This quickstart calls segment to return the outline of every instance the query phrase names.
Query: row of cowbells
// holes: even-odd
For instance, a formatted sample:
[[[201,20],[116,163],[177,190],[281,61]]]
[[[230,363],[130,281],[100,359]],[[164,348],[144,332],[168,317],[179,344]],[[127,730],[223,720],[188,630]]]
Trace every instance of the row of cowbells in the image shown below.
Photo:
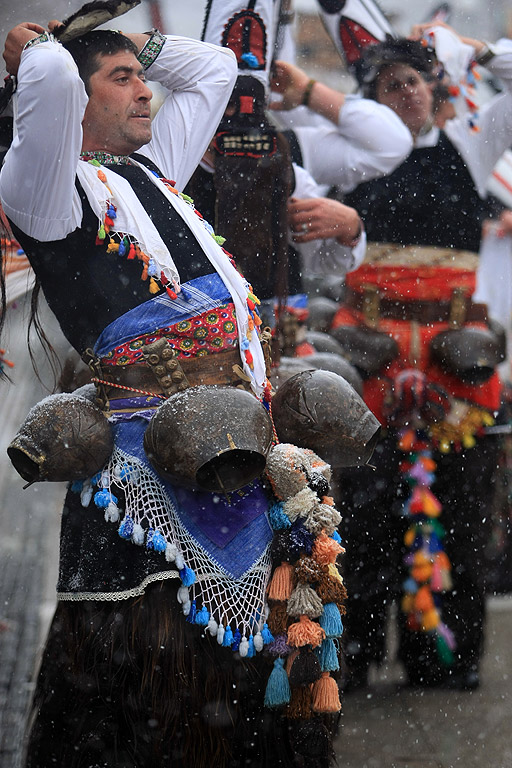
[[[167,399],[158,409],[148,425],[144,438],[145,451],[153,466],[172,482],[220,492],[232,491],[244,486],[263,472],[273,437],[272,418],[279,441],[311,449],[334,467],[356,466],[367,463],[378,440],[380,424],[351,385],[337,373],[321,370],[307,370],[296,374],[282,383],[272,401],[272,417],[261,402],[244,390],[230,387],[204,386],[192,387]],[[16,470],[27,481],[70,481],[91,477],[107,463],[113,448],[111,427],[104,414],[94,403],[94,388],[90,386],[71,394],[51,395],[33,408],[7,451]]]

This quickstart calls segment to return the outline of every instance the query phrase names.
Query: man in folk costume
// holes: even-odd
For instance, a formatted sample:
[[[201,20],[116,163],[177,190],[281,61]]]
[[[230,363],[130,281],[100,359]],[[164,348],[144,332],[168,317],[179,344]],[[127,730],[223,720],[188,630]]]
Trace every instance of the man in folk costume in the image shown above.
[[[236,59],[228,49],[173,36],[92,31],[63,45],[38,24],[17,25],[7,37],[4,55],[9,73],[18,77],[16,135],[0,173],[0,196],[4,210],[71,345],[91,363],[97,394],[51,396],[32,412],[8,452],[25,479],[72,479],[62,517],[58,601],[38,679],[27,757],[27,766],[141,766],[329,765],[333,723],[340,706],[334,678],[345,591],[334,563],[341,547],[335,530],[340,518],[328,495],[329,466],[310,451],[277,444],[269,453],[264,484],[259,479],[272,437],[265,363],[258,332],[257,298],[190,199],[180,193],[204,152],[227,103],[236,75]],[[214,457],[191,471],[189,446],[206,425],[205,449]],[[147,77],[163,85],[169,93],[152,124]],[[270,612],[264,595],[272,568],[271,526],[280,540],[272,553],[280,559],[269,588]],[[196,482],[195,488],[175,483],[176,473]],[[229,408],[235,393],[244,403],[234,415]],[[162,440],[157,425],[167,418],[170,425]],[[88,431],[102,436],[95,447],[88,442]],[[223,456],[234,456],[227,478]],[[173,458],[162,455],[178,442]],[[215,401],[205,417],[205,399]]]
[[[354,684],[366,684],[369,663],[382,658],[386,607],[393,594],[402,594],[400,656],[411,684],[475,688],[479,683],[479,665],[484,637],[485,589],[482,562],[497,446],[485,433],[500,403],[500,384],[495,368],[502,359],[501,336],[489,327],[485,306],[472,303],[482,222],[486,214],[485,187],[490,171],[510,141],[512,60],[509,46],[488,46],[479,41],[461,38],[443,24],[417,27],[412,40],[396,39],[368,46],[354,66],[364,95],[387,105],[399,115],[414,137],[414,148],[407,160],[389,176],[362,185],[345,199],[362,214],[370,242],[365,264],[347,278],[347,298],[334,320],[335,336],[344,343],[349,357],[365,371],[365,401],[390,431],[376,458],[378,491],[368,491],[368,477],[354,472],[351,502],[359,498],[353,519],[345,519],[353,538],[352,563],[347,563],[352,599],[348,658]],[[433,124],[432,95],[438,61],[448,75],[458,117],[447,121],[442,131]],[[477,62],[486,66],[504,81],[505,90],[477,112],[474,91]],[[404,542],[402,570],[397,557]],[[403,534],[403,509],[408,527]]]

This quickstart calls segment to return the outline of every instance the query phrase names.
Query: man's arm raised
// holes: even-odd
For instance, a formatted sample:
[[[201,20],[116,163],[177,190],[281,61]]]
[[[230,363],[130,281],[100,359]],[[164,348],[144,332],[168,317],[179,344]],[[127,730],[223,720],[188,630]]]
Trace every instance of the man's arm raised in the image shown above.
[[[72,57],[61,45],[51,40],[27,47],[26,43],[45,30],[37,25],[26,24],[17,26],[10,32],[6,41],[4,57],[11,73],[17,72],[18,83],[15,108],[15,137],[5,159],[0,175],[0,197],[7,216],[26,233],[42,241],[46,241],[63,238],[77,227],[81,220],[81,206],[75,187],[76,168],[82,143],[81,123],[87,103],[85,88]]]

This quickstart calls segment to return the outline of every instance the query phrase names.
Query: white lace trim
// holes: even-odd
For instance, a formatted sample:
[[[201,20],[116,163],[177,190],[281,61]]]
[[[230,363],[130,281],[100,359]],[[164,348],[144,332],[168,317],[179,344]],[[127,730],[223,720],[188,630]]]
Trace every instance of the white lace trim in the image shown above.
[[[189,615],[194,599],[198,610],[205,608],[209,614],[209,618],[220,626],[238,628],[242,637],[259,632],[268,613],[265,596],[271,569],[270,543],[265,549],[256,562],[238,578],[234,577],[206,551],[181,523],[176,509],[157,476],[138,459],[116,447],[109,463],[99,479],[99,488],[117,496],[121,487],[124,495],[124,509],[120,510],[114,502],[105,508],[105,519],[118,525],[123,515],[130,517],[134,525],[132,540],[138,539],[138,544],[145,545],[148,530],[158,531],[166,540],[166,551],[160,554],[169,562],[175,561],[178,571],[159,572],[146,577],[140,585],[126,591],[95,593],[83,592],[58,594],[60,600],[120,600],[144,594],[145,586],[154,581],[179,577],[184,565],[193,570],[197,579],[191,587],[180,585],[177,598],[182,605],[184,614]],[[86,506],[93,490],[84,488]]]
[[[144,594],[147,586],[151,583],[179,577],[178,571],[166,571],[148,575],[138,586],[128,590],[113,592],[80,592],[76,593],[62,592],[57,592],[57,601],[72,601],[76,602],[93,600],[100,601],[118,601],[140,596]]]

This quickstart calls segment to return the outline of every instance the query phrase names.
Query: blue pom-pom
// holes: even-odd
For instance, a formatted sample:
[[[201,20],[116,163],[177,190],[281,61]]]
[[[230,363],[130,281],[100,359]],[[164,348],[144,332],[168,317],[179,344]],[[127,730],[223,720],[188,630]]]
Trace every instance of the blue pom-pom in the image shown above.
[[[192,600],[190,611],[186,619],[187,623],[195,624],[197,612],[196,607],[196,600]]]
[[[409,578],[403,582],[403,589],[406,593],[415,594],[417,593],[418,589],[418,585],[414,579],[413,578]]]
[[[167,541],[160,531],[156,530],[153,535],[152,540],[152,547],[155,551],[160,552],[165,551],[167,545]]]
[[[288,676],[284,668],[284,658],[277,658],[274,663],[274,667],[269,678],[266,689],[264,703],[266,707],[273,708],[285,705],[289,703],[291,694]]]
[[[336,647],[333,640],[328,638],[323,640],[321,646],[316,649],[322,671],[333,672],[339,670],[339,661]]]
[[[124,256],[126,253],[126,247],[123,240],[121,240],[119,244],[119,247],[118,252],[120,256]]]
[[[94,496],[94,501],[97,507],[102,508],[106,508],[111,503],[117,504],[118,500],[117,497],[105,489],[96,492]]]
[[[223,647],[231,647],[233,640],[233,633],[229,624],[226,628],[222,644]]]
[[[101,471],[92,476],[91,480],[91,484],[94,485],[99,485],[102,475],[102,473]]]
[[[233,651],[235,652],[239,650],[240,643],[241,639],[241,634],[238,628],[237,628],[234,633],[233,637],[233,641],[231,646]]]
[[[270,631],[268,627],[268,624],[265,622],[261,631],[262,636],[264,644],[266,645],[273,642],[274,641],[274,637]]]
[[[245,62],[249,68],[254,69],[259,68],[259,62],[257,57],[253,52],[248,52],[241,55],[241,60]]]
[[[297,560],[300,556],[303,551],[310,556],[312,552],[315,536],[311,533],[301,524],[300,519],[298,519],[292,526],[290,530],[289,548],[292,555],[296,555]]]
[[[84,484],[82,480],[76,480],[71,483],[70,490],[75,493],[81,493]]]
[[[24,255],[25,252],[24,251],[22,248],[19,248],[17,251],[17,255]]]
[[[283,510],[283,504],[280,502],[274,502],[269,509],[269,521],[273,530],[282,530],[291,527],[291,522]]]
[[[256,652],[255,650],[253,637],[254,636],[250,635],[248,640],[248,644],[247,657],[250,658],[254,657]]]
[[[185,566],[179,572],[180,578],[184,586],[190,586],[194,584],[196,580],[195,572],[191,569]]]
[[[343,626],[339,610],[336,604],[331,602],[324,605],[324,609],[319,619],[320,626],[324,629],[327,638],[340,637],[343,632]]]
[[[246,336],[243,336],[240,346],[243,352],[244,351],[250,348],[250,343]]]
[[[134,522],[132,518],[127,514],[119,526],[118,533],[123,539],[129,539],[132,537],[134,526]]]
[[[343,543],[342,542],[341,535],[340,537],[339,533],[335,530],[331,538],[339,544]]]
[[[107,214],[110,218],[115,219],[117,215],[116,212],[115,208],[111,205],[109,205],[108,209]]]
[[[203,606],[197,613],[195,619],[195,624],[202,626],[207,626],[210,618],[209,611]]]

